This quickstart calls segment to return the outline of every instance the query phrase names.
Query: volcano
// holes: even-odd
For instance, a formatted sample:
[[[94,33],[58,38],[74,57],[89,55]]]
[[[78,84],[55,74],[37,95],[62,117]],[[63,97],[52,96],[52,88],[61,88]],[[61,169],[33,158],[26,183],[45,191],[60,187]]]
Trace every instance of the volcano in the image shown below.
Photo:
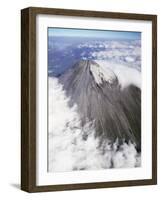
[[[101,142],[105,139],[107,139],[113,143],[117,140],[119,143],[126,142],[131,142],[135,144],[138,151],[141,151],[141,91],[138,87],[133,84],[128,85],[124,88],[122,88],[118,78],[114,72],[106,67],[101,66],[94,61],[90,60],[80,60],[72,67],[62,75],[59,78],[60,83],[62,84],[65,91],[70,100],[69,102],[69,106],[77,105],[81,121],[83,127],[87,122],[92,121],[94,124],[95,133],[95,137],[99,137]]]

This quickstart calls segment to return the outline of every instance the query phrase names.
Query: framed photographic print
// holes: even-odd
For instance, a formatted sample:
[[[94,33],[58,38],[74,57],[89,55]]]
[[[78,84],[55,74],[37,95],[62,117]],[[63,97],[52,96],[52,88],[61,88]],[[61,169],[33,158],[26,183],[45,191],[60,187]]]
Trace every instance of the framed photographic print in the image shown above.
[[[157,183],[157,60],[157,15],[152,15],[88,11],[30,7],[21,11],[21,105],[22,114],[21,123],[21,189],[30,192],[85,189],[129,186],[144,185],[153,185]]]

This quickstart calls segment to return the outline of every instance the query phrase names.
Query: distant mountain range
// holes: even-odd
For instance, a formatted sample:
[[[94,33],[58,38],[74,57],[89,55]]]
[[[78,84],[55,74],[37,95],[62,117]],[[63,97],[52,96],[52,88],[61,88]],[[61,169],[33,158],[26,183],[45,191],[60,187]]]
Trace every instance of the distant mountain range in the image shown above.
[[[131,84],[124,88],[122,88],[118,78],[114,72],[109,69],[99,65],[95,62],[91,60],[80,60],[62,75],[59,78],[59,80],[67,94],[70,98],[70,106],[76,103],[78,107],[78,111],[82,122],[82,126],[89,121],[93,121],[96,133],[95,137],[99,137],[101,142],[105,139],[109,139],[113,143],[117,138],[120,144],[125,141],[135,143],[138,151],[141,151],[141,90],[136,86]]]

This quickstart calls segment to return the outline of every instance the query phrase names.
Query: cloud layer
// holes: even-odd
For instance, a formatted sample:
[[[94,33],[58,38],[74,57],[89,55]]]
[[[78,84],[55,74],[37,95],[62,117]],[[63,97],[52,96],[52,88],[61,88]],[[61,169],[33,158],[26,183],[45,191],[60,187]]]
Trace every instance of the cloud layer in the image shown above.
[[[135,167],[139,167],[141,163],[140,160],[140,156],[137,152],[134,145],[130,143],[124,143],[120,146],[118,146],[117,140],[114,144],[110,144],[110,141],[106,140],[100,145],[99,139],[94,137],[94,132],[93,123],[89,122],[82,128],[80,125],[80,119],[77,113],[77,107],[75,104],[72,108],[68,106],[69,99],[67,98],[65,93],[62,88],[62,85],[59,84],[58,79],[54,78],[49,78],[49,139],[48,164],[49,172],[71,171],[74,170],[94,170],[98,169],[119,168]]]

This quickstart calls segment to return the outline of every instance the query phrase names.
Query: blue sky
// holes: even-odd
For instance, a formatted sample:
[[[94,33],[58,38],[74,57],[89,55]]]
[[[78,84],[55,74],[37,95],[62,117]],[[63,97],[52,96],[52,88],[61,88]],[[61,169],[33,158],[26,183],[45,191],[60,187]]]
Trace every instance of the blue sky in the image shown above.
[[[80,29],[61,28],[60,28],[48,28],[48,35],[51,36],[55,36],[72,37],[88,37],[99,38],[116,39],[141,39],[141,33],[139,32],[132,32],[120,31],[116,31],[98,30]]]

